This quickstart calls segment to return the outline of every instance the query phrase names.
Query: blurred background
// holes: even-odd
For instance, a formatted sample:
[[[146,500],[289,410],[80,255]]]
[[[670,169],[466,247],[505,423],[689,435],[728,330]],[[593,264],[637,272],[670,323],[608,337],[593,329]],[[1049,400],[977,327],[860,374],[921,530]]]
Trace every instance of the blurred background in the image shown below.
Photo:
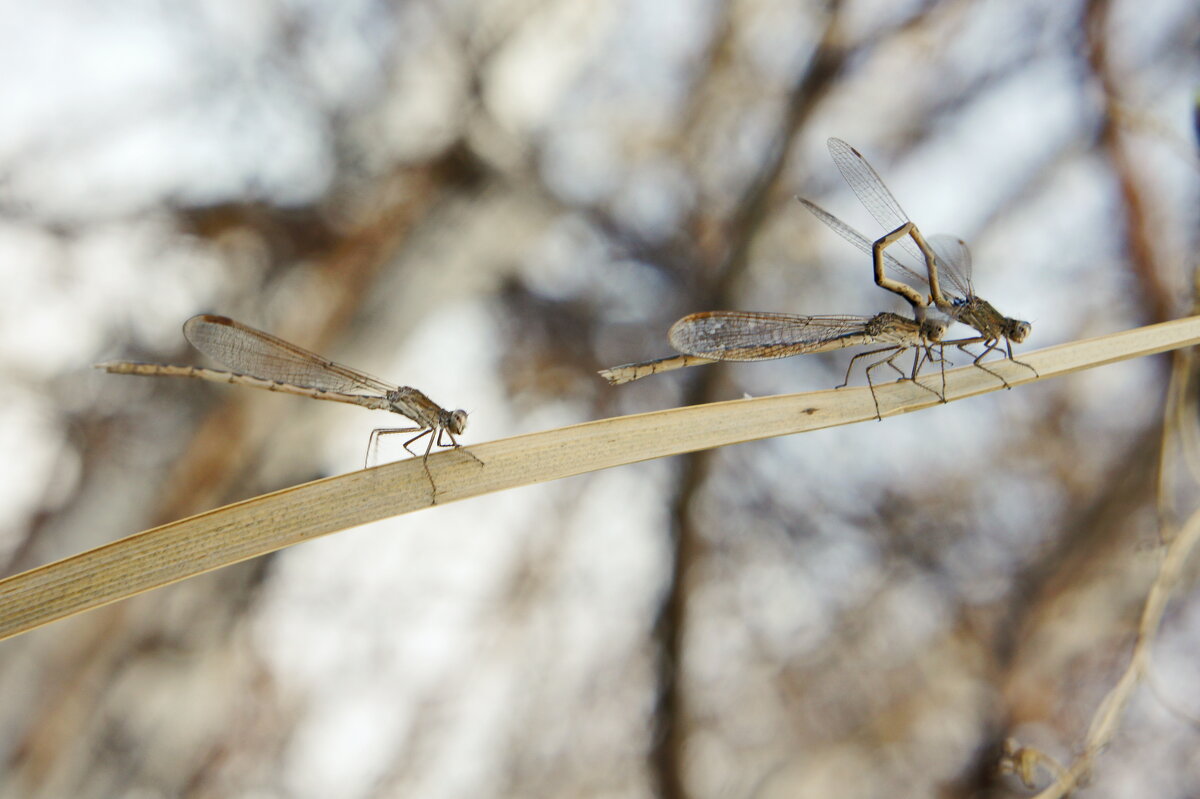
[[[112,357],[199,364],[179,328],[193,313],[224,313],[471,413],[464,444],[678,404],[828,388],[841,381],[850,353],[684,370],[613,389],[596,369],[671,354],[665,331],[683,313],[718,308],[868,315],[901,307],[871,282],[869,262],[805,212],[792,196],[811,198],[872,237],[882,233],[841,182],[824,142],[840,136],[864,152],[923,231],[956,233],[972,245],[978,294],[1034,327],[1023,351],[1190,314],[1200,189],[1194,121],[1200,6],[1188,0],[924,2],[466,0],[114,3],[56,0],[0,5],[0,397],[0,556],[9,575],[195,512],[362,465],[369,430],[396,420],[356,408],[191,381],[110,376],[89,367]],[[1171,356],[1155,356],[876,422],[610,470],[445,506],[341,533],[122,602],[0,643],[0,797],[746,797],[1009,796],[1031,792],[996,766],[1008,735],[1067,762],[1080,746],[1095,708],[1127,663],[1142,602],[1174,523],[1195,508],[1191,481],[1160,478],[1159,450],[1173,452],[1187,412],[1163,428]],[[1087,796],[1200,794],[1200,607],[1188,585],[1171,605],[1149,675],[1093,776]]]

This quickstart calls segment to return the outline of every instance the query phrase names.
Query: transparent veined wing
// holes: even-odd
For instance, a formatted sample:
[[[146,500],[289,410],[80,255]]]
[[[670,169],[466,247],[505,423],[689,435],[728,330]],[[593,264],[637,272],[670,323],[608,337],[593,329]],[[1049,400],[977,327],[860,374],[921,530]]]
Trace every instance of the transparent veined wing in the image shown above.
[[[669,330],[669,339],[673,347],[684,354],[720,360],[749,361],[773,359],[799,354],[825,351],[874,341],[865,328],[873,317],[853,316],[810,316],[763,312],[709,311],[689,315],[677,321]]]
[[[868,255],[872,255],[874,242],[836,217],[810,201],[802,198],[797,198],[801,204],[814,215],[848,242]],[[905,265],[885,250],[882,255],[886,268],[896,276],[900,278],[924,284],[928,282],[925,275]]]
[[[278,337],[223,316],[205,314],[192,317],[184,325],[184,335],[195,348],[237,373],[248,374],[261,378],[319,390],[384,396],[398,387],[359,371],[333,362]]]
[[[972,264],[971,254],[965,242],[957,237],[941,234],[936,234],[928,237],[927,242],[936,255],[939,279],[943,293],[953,301],[957,299],[966,299],[974,294],[971,278]],[[947,283],[951,290],[947,291]]]
[[[888,233],[907,224],[910,220],[879,175],[858,151],[841,139],[831,138],[826,142],[831,156],[846,182],[864,206]],[[924,257],[909,238],[905,237],[897,243],[918,263],[924,263]]]

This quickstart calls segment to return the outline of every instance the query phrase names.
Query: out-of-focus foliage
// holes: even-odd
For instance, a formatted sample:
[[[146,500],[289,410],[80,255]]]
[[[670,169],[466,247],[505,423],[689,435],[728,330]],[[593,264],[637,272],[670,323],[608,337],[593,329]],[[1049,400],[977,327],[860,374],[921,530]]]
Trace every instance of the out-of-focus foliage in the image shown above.
[[[1200,10],[1191,2],[578,2],[574,0],[128,4],[104,6],[66,0],[0,10],[0,57],[6,61],[0,131],[0,366],[5,370],[0,545],[10,574],[229,501],[361,465],[371,413],[232,388],[91,374],[88,364],[107,357],[190,360],[178,326],[194,312],[223,312],[471,412],[463,443],[672,404],[829,387],[840,381],[850,354],[691,369],[612,389],[594,374],[599,367],[670,354],[664,331],[681,314],[712,308],[868,314],[900,308],[871,282],[869,261],[807,215],[791,197],[808,196],[872,237],[881,234],[828,161],[825,138],[838,135],[863,151],[925,232],[950,231],[971,244],[978,293],[1034,327],[1026,349],[1190,313],[1200,188],[1192,120]],[[1170,366],[1165,356],[1108,368],[904,417],[631,467],[445,507],[322,540],[164,589],[0,644],[0,797],[217,796],[976,796],[1026,793],[1000,766],[1008,736],[1066,764],[1080,746],[1097,705],[1125,667],[1161,544],[1195,508],[1192,365],[1180,359],[1170,424],[1162,423]],[[1185,581],[1152,653],[1152,667],[1091,779],[1088,796],[1198,794],[1197,610]]]

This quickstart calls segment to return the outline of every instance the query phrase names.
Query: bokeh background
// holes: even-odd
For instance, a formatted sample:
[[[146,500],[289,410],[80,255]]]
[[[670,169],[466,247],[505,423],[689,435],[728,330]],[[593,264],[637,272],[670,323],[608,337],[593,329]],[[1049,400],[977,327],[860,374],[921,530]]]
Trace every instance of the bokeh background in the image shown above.
[[[1190,313],[1200,191],[1194,120],[1200,6],[1190,0],[811,2],[373,0],[156,3],[57,0],[0,5],[0,491],[0,554],[7,575],[251,495],[361,467],[368,431],[393,420],[360,409],[196,382],[109,376],[88,367],[114,357],[198,364],[179,328],[195,312],[224,313],[471,412],[465,444],[623,413],[751,395],[824,389],[840,381],[849,353],[689,370],[612,389],[596,369],[671,353],[664,332],[678,315],[710,308],[869,314],[898,307],[871,282],[868,261],[805,213],[792,195],[808,196],[872,236],[881,232],[842,184],[824,146],[835,135],[862,149],[925,232],[953,232],[972,244],[978,293],[1034,327],[1024,351]],[[646,463],[494,495],[362,527],[197,578],[0,643],[0,797],[750,797],[1009,796],[1030,792],[996,765],[1008,735],[1066,762],[1079,749],[1095,707],[1126,665],[1142,601],[1174,522],[1195,508],[1191,481],[1161,478],[1158,458],[1194,412],[1162,425],[1171,358],[1160,355],[868,424]],[[1150,673],[1093,776],[1087,796],[1200,794],[1200,609],[1189,582],[1171,605]]]

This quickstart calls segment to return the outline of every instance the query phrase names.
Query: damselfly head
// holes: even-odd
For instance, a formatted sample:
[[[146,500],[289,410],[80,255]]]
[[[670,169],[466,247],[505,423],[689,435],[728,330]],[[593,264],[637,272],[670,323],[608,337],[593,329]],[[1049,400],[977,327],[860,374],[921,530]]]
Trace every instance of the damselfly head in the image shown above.
[[[920,323],[920,336],[927,341],[936,343],[941,341],[947,330],[947,325],[944,321],[937,319],[927,318]]]
[[[1031,332],[1031,326],[1028,322],[1007,318],[1006,317],[1004,334],[1006,338],[1015,343],[1020,343],[1024,341]]]
[[[467,411],[459,409],[452,412],[442,412],[442,426],[452,434],[456,435],[464,433],[467,422]]]

